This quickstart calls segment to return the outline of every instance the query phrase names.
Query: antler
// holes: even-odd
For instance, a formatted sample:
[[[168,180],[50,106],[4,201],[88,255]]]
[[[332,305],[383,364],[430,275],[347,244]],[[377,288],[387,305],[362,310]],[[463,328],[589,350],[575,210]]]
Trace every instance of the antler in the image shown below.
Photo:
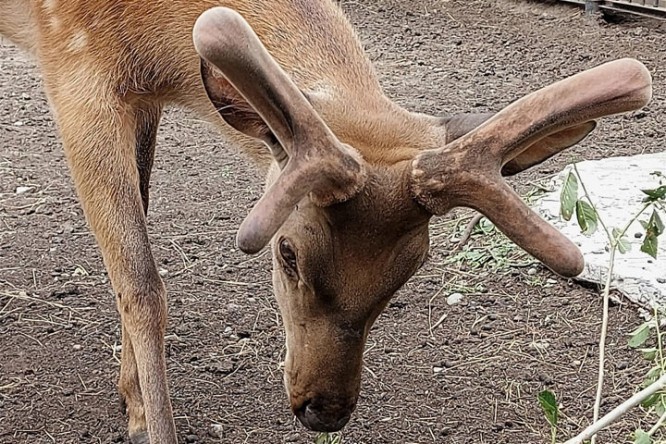
[[[582,271],[584,262],[581,254],[576,246],[529,208],[501,177],[500,171],[502,167],[538,141],[559,132],[565,131],[600,117],[637,109],[648,103],[651,97],[651,77],[644,65],[634,59],[622,59],[599,66],[556,83],[524,97],[505,108],[473,131],[440,149],[423,152],[412,163],[412,190],[417,200],[433,214],[443,214],[456,206],[472,207],[485,215],[513,241],[560,275],[575,276]]]
[[[310,193],[316,204],[324,206],[349,199],[363,187],[366,175],[362,160],[357,152],[338,140],[294,83],[267,51],[247,22],[235,11],[221,6],[205,11],[196,22],[193,32],[194,44],[199,55],[218,69],[230,83],[256,111],[267,124],[289,157],[289,161],[274,184],[268,189],[240,226],[237,238],[239,248],[248,253],[255,253],[266,245],[302,199]]]

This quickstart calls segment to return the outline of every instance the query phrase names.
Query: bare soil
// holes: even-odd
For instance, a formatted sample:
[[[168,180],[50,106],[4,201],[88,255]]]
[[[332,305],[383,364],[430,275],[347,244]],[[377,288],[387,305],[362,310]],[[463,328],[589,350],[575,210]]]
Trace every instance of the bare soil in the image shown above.
[[[564,408],[560,436],[571,436],[589,422],[594,398],[601,305],[598,289],[561,279],[538,265],[525,265],[525,258],[495,235],[474,237],[466,250],[486,258],[482,267],[449,255],[456,219],[434,220],[431,259],[398,294],[374,327],[367,347],[364,383],[358,409],[343,434],[344,443],[549,443],[549,429],[537,404],[537,393],[546,388],[556,391]],[[126,443],[126,428],[115,387],[119,366],[119,319],[99,253],[78,206],[35,64],[5,41],[0,48],[0,443]],[[170,320],[167,339],[168,369],[177,426],[181,442],[218,443],[309,443],[315,438],[291,417],[282,385],[283,331],[271,290],[268,253],[249,258],[234,249],[234,231],[260,194],[261,180],[243,156],[220,144],[215,133],[181,111],[170,111],[162,122],[152,185],[150,227],[154,249],[170,293]],[[523,192],[572,160],[661,151],[665,142],[666,24],[633,17],[611,23],[583,16],[580,9],[549,3],[470,0],[373,0],[340,2],[357,28],[389,96],[408,108],[434,114],[496,110],[529,91],[614,58],[637,57],[654,73],[654,101],[642,111],[602,121],[594,135],[564,154],[515,180]],[[626,344],[626,334],[641,322],[635,307],[622,301],[611,308],[605,411],[633,393],[648,368]],[[643,413],[638,411],[602,435],[602,442],[627,442],[630,431],[643,424]],[[462,303],[449,306],[445,298],[454,290],[464,295]],[[30,188],[19,195],[16,187]],[[457,211],[458,218],[471,214]]]

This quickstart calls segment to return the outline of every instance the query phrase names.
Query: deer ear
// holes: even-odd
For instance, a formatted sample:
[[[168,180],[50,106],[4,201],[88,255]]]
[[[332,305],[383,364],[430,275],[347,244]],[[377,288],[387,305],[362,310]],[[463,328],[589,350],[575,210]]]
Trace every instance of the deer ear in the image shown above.
[[[230,83],[225,79],[223,75],[207,62],[201,59],[200,71],[203,84],[209,99],[219,114],[230,126],[248,136],[261,140],[271,146],[277,143],[277,140],[268,126],[254,109]]]
[[[509,160],[502,168],[501,172],[504,177],[514,175],[543,162],[558,153],[580,142],[596,128],[596,121],[589,121],[571,127],[562,129],[554,133],[539,139],[513,159]],[[449,143],[461,137],[482,124],[495,114],[493,113],[473,113],[469,114],[458,114],[439,118],[439,123],[445,126],[447,133],[446,142]]]
[[[543,162],[554,155],[580,142],[596,128],[596,121],[589,121],[582,124],[563,129],[538,140],[528,148],[503,166],[501,172],[503,176],[508,176],[516,174]]]
[[[446,128],[446,143],[449,143],[463,136],[483,123],[496,113],[464,113],[462,114],[456,114],[437,118],[439,123]]]

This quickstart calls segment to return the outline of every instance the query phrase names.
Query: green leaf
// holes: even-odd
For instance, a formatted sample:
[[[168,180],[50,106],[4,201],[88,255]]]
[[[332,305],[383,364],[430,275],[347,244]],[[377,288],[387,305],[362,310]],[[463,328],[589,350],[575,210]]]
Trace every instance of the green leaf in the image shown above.
[[[649,197],[644,198],[642,202],[653,202],[664,199],[666,198],[666,185],[663,185],[655,189],[645,189],[641,191]]]
[[[541,391],[538,396],[538,400],[541,406],[545,416],[551,427],[557,427],[558,419],[558,407],[555,395],[551,392],[547,390]]]
[[[648,229],[653,230],[657,237],[658,236],[664,233],[665,226],[659,215],[659,213],[654,209],[648,224]]]
[[[642,252],[646,253],[655,259],[657,258],[658,248],[658,240],[657,236],[653,235],[646,235],[640,249]]]
[[[653,367],[646,375],[642,384],[640,385],[644,388],[647,387],[653,383],[661,376],[662,370],[661,366],[657,365],[657,366]]]
[[[647,222],[641,221],[641,225],[645,228],[646,232],[644,240],[641,246],[641,250],[656,259],[658,251],[658,238],[665,230],[664,224],[656,210],[654,210],[650,218]]]
[[[616,228],[612,228],[612,235],[616,243],[618,251],[622,254],[627,253],[631,248],[631,244],[627,236],[621,236],[621,231]]]
[[[653,347],[651,348],[644,348],[639,350],[641,353],[644,359],[648,361],[653,361],[656,357],[658,349]]]
[[[572,217],[576,202],[578,198],[578,181],[575,174],[573,172],[569,172],[564,182],[560,197],[560,201],[561,207],[560,211],[562,216],[565,220],[569,221]]]
[[[652,440],[649,434],[641,429],[637,429],[634,433],[634,444],[651,444]]]
[[[629,334],[630,338],[628,341],[628,345],[633,348],[637,348],[641,346],[646,342],[649,337],[650,331],[650,323],[644,323],[635,330]]]
[[[577,200],[575,206],[577,220],[583,234],[587,236],[591,235],[596,231],[598,223],[598,217],[596,212],[592,206],[588,202],[581,200]]]
[[[641,402],[641,406],[646,409],[648,409],[654,406],[658,403],[660,399],[660,395],[658,393],[650,396]]]
[[[661,394],[659,402],[655,404],[655,413],[660,417],[663,415],[666,410],[666,406],[665,404],[666,400],[666,396],[663,394]]]

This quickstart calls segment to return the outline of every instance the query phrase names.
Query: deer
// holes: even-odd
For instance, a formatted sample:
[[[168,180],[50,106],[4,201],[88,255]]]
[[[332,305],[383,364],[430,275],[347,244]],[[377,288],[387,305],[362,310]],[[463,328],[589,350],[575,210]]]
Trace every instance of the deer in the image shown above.
[[[153,258],[146,225],[149,203],[149,184],[156,147],[156,134],[165,105],[185,107],[216,127],[224,141],[250,157],[266,179],[265,191],[238,228],[236,243],[241,250],[252,255],[269,246],[272,256],[272,281],[286,336],[284,382],[291,410],[304,426],[314,431],[338,431],[348,423],[359,397],[364,346],[371,326],[392,297],[424,262],[430,247],[429,220],[462,205],[480,212],[519,246],[562,277],[579,275],[585,263],[578,247],[526,205],[504,179],[528,169],[583,140],[595,128],[598,118],[639,109],[651,101],[650,71],[638,60],[625,58],[599,65],[522,97],[497,112],[432,116],[403,109],[384,95],[372,65],[347,18],[333,0],[108,0],[102,3],[80,0],[0,0],[0,33],[36,59],[81,206],[102,254],[120,314],[122,347],[118,386],[128,420],[128,434],[133,444],[173,444],[177,442],[165,364],[164,337],[167,325],[166,290]]]

